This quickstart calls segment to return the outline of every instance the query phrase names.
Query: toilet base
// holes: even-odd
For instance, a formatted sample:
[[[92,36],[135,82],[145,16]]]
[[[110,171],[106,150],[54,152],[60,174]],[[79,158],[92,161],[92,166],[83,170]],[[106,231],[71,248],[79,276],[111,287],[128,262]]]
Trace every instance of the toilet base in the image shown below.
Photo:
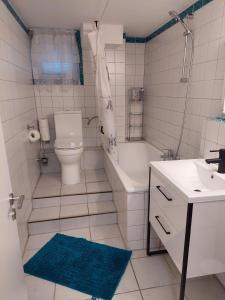
[[[76,164],[72,165],[66,165],[62,166],[62,184],[70,185],[75,184],[81,183],[80,182],[80,168],[79,164]]]

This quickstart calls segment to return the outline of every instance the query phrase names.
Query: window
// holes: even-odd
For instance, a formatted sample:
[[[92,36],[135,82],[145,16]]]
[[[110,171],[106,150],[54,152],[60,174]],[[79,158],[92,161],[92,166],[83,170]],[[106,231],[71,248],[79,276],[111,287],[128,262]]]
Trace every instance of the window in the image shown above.
[[[75,32],[71,31],[55,30],[34,30],[32,40],[31,47],[31,51],[33,74],[35,84],[79,84],[80,77],[80,73],[79,64],[80,63],[79,52],[75,36]]]

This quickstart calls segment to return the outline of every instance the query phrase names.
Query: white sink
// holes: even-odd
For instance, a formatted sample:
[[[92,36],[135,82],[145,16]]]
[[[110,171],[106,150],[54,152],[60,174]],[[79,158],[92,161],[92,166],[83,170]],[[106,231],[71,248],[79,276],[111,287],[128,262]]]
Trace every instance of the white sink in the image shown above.
[[[217,171],[219,165],[209,165],[202,159],[195,159],[193,160],[186,160],[168,161],[152,162],[151,167],[157,172],[163,174],[170,183],[187,197],[189,202],[200,201],[221,200],[225,200],[225,174],[219,174]]]

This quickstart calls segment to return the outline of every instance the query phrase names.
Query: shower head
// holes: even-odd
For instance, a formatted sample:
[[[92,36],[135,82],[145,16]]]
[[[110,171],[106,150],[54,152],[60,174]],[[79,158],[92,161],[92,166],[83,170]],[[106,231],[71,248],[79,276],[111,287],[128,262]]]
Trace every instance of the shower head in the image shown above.
[[[172,10],[173,11],[169,11],[169,15],[178,22],[182,25],[185,30],[186,35],[187,34],[191,34],[191,31],[188,25],[188,24],[185,23],[183,19],[181,19],[181,18],[178,14],[177,12]]]

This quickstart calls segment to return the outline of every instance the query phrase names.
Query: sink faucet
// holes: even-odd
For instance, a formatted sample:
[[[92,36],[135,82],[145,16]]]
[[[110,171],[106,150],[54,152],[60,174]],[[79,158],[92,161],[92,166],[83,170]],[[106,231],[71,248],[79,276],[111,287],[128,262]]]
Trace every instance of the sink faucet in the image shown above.
[[[218,164],[218,173],[220,173],[225,174],[225,149],[220,149],[218,150],[210,150],[210,152],[218,152],[219,154],[219,158],[211,159],[207,159],[205,160],[207,164]]]

